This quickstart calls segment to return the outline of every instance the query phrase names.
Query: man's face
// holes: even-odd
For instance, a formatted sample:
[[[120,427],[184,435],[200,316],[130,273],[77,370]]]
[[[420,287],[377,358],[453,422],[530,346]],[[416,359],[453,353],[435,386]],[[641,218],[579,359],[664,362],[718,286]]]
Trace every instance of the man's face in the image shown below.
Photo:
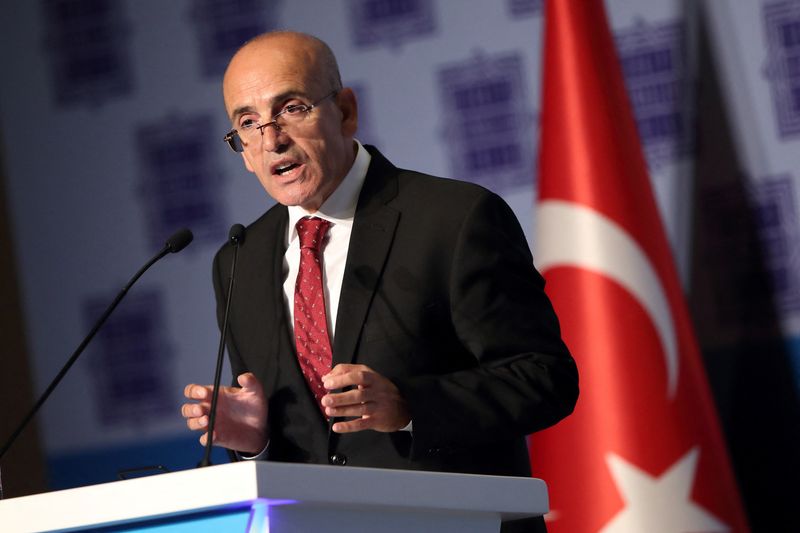
[[[357,123],[355,97],[350,89],[342,89],[336,96],[323,100],[301,120],[278,131],[271,127],[263,128],[263,135],[256,135],[256,141],[246,145],[242,155],[247,169],[255,173],[268,194],[281,204],[301,206],[309,211],[316,211],[338,185],[351,167],[354,157],[353,137]],[[239,129],[247,122],[265,124],[289,105],[311,105],[333,91],[330,78],[320,66],[314,48],[304,41],[285,36],[252,43],[240,51],[230,64],[223,83],[225,106],[234,128]]]

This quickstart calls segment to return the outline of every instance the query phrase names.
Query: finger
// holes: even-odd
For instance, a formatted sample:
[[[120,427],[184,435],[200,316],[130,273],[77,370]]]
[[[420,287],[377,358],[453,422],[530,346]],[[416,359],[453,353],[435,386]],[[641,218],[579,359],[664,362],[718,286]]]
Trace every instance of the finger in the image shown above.
[[[205,432],[200,436],[198,440],[202,446],[205,446],[208,438],[208,432]],[[220,443],[218,440],[218,434],[215,430],[214,432],[214,436],[213,443],[215,446],[221,446],[225,448],[224,443]]]
[[[210,386],[203,386],[194,384],[186,385],[184,392],[185,397],[189,399],[200,400],[206,400],[209,396]]]
[[[362,365],[358,365],[363,368],[355,369],[351,369],[343,373],[334,375],[328,374],[322,378],[323,385],[326,389],[330,390],[342,388],[350,386],[371,386],[375,381],[377,374],[369,369],[364,370]]]
[[[332,376],[341,374],[347,372],[357,365],[347,364],[340,363],[340,364],[335,365],[327,375],[328,376]],[[324,378],[325,376],[321,376]]]
[[[186,385],[183,392],[184,396],[185,397],[189,399],[193,399],[192,391],[194,387],[195,387],[199,386],[195,384],[190,384]]]
[[[208,408],[207,404],[190,403],[186,403],[181,406],[181,415],[185,418],[191,418],[203,416],[206,412]]]
[[[186,421],[187,427],[191,430],[201,430],[205,429],[208,425],[208,417],[204,415],[204,416],[192,418],[187,418]]]
[[[237,380],[238,384],[244,389],[257,390],[261,390],[261,385],[259,381],[252,372],[248,372],[238,375]]]
[[[353,420],[342,422],[333,423],[332,430],[337,433],[351,433],[373,428],[372,419],[369,417],[362,417]]]
[[[323,379],[328,376],[335,376],[345,374],[354,371],[372,371],[368,366],[359,364],[350,364],[340,363],[333,367],[330,372],[322,377]]]
[[[332,417],[360,417],[374,415],[377,408],[375,404],[370,402],[361,404],[343,406],[339,407],[326,407],[325,410],[326,415]]]
[[[360,404],[370,400],[370,396],[367,390],[361,389],[354,389],[339,393],[330,393],[325,395],[321,400],[323,406],[340,406]]]

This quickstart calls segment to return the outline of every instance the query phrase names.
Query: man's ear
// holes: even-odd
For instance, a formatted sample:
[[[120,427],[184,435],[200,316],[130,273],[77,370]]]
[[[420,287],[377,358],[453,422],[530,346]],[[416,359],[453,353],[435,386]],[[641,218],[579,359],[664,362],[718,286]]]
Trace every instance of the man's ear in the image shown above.
[[[358,109],[357,100],[354,91],[350,88],[343,88],[337,96],[337,100],[338,106],[342,114],[342,134],[346,137],[354,137],[357,130],[358,124]]]

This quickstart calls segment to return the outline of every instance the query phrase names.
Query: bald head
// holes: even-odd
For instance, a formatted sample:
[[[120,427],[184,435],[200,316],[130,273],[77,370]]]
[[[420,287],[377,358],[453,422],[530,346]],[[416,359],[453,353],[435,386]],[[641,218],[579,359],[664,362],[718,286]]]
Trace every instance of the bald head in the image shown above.
[[[337,61],[330,47],[323,41],[311,35],[290,31],[274,31],[257,36],[246,42],[233,56],[225,72],[223,80],[223,92],[225,96],[230,78],[239,76],[243,72],[251,71],[255,67],[271,62],[282,67],[282,72],[296,76],[301,76],[307,79],[308,83],[314,85],[323,93],[342,89],[342,84]]]

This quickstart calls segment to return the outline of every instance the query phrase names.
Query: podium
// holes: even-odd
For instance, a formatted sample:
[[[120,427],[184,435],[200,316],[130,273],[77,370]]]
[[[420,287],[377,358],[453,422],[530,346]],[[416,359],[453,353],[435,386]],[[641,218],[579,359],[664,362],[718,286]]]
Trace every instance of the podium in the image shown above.
[[[502,521],[544,515],[549,505],[546,484],[540,479],[266,462],[240,462],[4,500],[0,502],[0,529],[4,532],[61,531],[144,531],[162,533],[193,532],[297,533],[314,531],[343,532],[363,531],[392,533],[423,532],[498,532]]]

